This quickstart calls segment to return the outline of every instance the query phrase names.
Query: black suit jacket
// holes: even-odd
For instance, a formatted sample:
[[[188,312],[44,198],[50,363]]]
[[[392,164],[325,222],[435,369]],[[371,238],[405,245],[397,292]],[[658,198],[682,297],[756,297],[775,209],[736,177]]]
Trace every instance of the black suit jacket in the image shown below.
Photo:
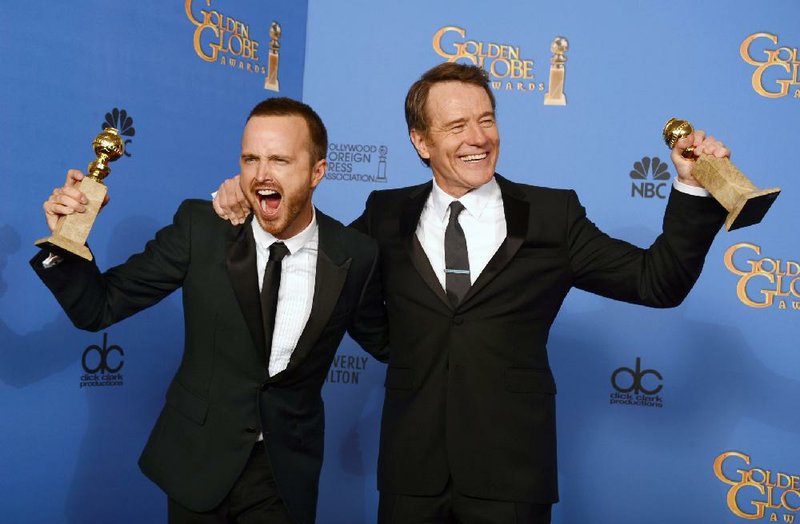
[[[278,488],[295,523],[314,523],[323,447],[324,414],[320,390],[336,350],[346,329],[368,351],[385,360],[385,316],[377,275],[377,250],[374,241],[317,211],[319,245],[314,296],[310,317],[285,371],[269,378],[260,308],[255,245],[249,220],[238,228],[217,217],[207,201],[186,201],[179,207],[172,224],[159,231],[143,252],[102,274],[95,264],[71,255],[54,268],[42,269],[43,252],[30,261],[37,273],[51,290],[76,327],[98,331],[159,301],[178,287],[182,288],[185,320],[185,346],[182,362],[168,390],[165,405],[140,459],[141,470],[179,503],[195,511],[209,511],[222,501],[243,469],[259,432],[263,433]]]
[[[390,354],[381,432],[378,483],[383,492],[430,496],[442,492],[450,476],[460,493],[487,499],[549,503],[557,500],[555,413],[555,383],[549,366],[546,345],[550,328],[569,289],[575,287],[615,299],[656,307],[671,307],[680,303],[699,276],[706,253],[726,213],[714,200],[694,197],[673,191],[668,204],[662,233],[647,251],[607,236],[588,220],[574,192],[512,183],[498,175],[507,227],[507,237],[457,308],[452,307],[414,233],[432,184],[371,193],[362,216],[353,225],[378,240],[381,253],[381,272],[390,325]]]

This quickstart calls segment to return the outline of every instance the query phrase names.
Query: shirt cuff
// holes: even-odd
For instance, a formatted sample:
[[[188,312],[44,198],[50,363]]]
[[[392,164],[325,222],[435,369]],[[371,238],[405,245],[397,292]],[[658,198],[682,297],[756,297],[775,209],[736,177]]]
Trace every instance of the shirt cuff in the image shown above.
[[[676,177],[673,181],[673,187],[678,191],[682,192],[682,193],[700,197],[709,197],[710,193],[704,188],[690,185],[682,182]]]
[[[44,269],[49,269],[59,264],[63,260],[61,256],[60,256],[51,252],[46,259],[42,261],[42,265]]]

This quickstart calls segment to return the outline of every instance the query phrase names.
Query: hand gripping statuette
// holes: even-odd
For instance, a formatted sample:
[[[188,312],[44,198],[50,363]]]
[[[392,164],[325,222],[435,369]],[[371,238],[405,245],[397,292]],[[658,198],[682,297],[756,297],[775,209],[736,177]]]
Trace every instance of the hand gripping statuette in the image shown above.
[[[92,255],[85,243],[107,192],[107,187],[101,182],[110,172],[109,163],[118,159],[124,152],[124,144],[117,130],[113,128],[108,128],[96,136],[92,145],[97,158],[89,164],[86,177],[76,186],[88,199],[85,212],[61,216],[51,236],[36,241],[35,245],[40,246],[47,245],[54,253],[69,252],[88,260],[92,260]]]
[[[727,158],[718,158],[710,155],[694,156],[693,148],[689,147],[682,154],[685,158],[696,159],[692,171],[692,176],[706,188],[711,194],[729,213],[725,222],[726,230],[730,231],[758,223],[761,221],[780,192],[780,188],[759,189]],[[671,150],[679,139],[692,133],[694,128],[688,121],[672,118],[666,124],[662,133],[666,144]]]

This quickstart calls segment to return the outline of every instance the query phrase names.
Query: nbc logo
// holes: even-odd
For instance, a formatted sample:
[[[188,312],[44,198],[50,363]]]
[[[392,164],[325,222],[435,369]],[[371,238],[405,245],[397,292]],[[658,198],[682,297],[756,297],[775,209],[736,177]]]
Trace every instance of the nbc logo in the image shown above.
[[[634,163],[633,168],[629,175],[632,180],[631,191],[631,197],[652,198],[656,197],[662,199],[666,198],[668,193],[667,189],[668,182],[671,177],[666,163],[661,161],[658,157],[649,157],[645,156],[641,160]]]

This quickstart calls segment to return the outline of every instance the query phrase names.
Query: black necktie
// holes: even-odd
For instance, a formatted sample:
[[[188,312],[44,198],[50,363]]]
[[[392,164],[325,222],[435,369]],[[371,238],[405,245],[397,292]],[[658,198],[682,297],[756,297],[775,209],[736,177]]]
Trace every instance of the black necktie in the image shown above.
[[[260,298],[262,313],[262,319],[264,331],[267,361],[267,367],[269,364],[269,359],[270,355],[278,301],[278,295],[281,276],[281,261],[289,252],[287,247],[282,242],[276,242],[269,246],[270,255],[266,267],[264,275]]]
[[[470,272],[466,240],[463,230],[458,222],[458,217],[465,208],[459,201],[453,201],[450,205],[450,215],[448,224],[445,231],[445,259],[446,293],[452,305],[456,306],[463,299],[470,287]]]

